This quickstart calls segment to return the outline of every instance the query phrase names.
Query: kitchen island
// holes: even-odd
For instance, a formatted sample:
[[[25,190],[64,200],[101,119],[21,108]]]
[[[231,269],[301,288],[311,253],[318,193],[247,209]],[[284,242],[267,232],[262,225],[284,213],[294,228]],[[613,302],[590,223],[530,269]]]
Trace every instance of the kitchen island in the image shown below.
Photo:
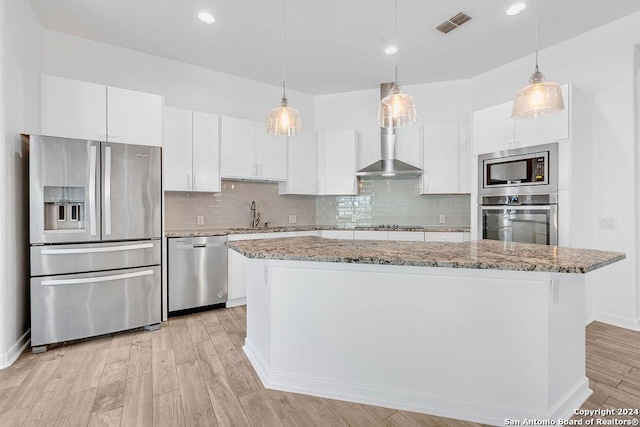
[[[231,248],[248,258],[247,329],[245,351],[264,385],[269,388],[414,411],[502,426],[506,419],[556,420],[569,417],[591,393],[585,373],[585,299],[584,274],[625,258],[619,253],[489,241],[451,243],[337,240],[310,237],[229,242]]]

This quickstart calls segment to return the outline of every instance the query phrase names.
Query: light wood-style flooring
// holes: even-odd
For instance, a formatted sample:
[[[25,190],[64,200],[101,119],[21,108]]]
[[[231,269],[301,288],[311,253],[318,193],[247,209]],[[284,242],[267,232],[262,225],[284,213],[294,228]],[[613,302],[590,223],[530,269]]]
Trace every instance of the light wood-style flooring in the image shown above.
[[[61,346],[36,355],[27,350],[14,365],[0,372],[0,426],[218,426],[444,426],[448,427],[479,426],[477,424],[415,413],[264,389],[241,348],[245,337],[246,313],[244,306],[172,318],[157,331],[138,330]],[[593,322],[587,329],[587,371],[594,393],[584,405],[586,409],[607,408],[640,408],[640,333]]]

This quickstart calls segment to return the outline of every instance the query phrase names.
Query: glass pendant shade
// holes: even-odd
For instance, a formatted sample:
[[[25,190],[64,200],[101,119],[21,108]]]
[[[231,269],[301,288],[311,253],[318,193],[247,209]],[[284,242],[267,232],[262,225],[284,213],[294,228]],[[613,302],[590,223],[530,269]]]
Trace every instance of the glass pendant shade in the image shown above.
[[[267,132],[274,135],[294,136],[300,134],[302,131],[302,124],[299,112],[295,109],[288,107],[288,102],[286,97],[283,97],[280,106],[274,108],[270,111],[268,119],[268,125]]]
[[[380,101],[378,111],[377,122],[380,127],[389,128],[393,128],[407,126],[416,122],[417,118],[415,104],[412,96],[401,93],[398,86],[395,83],[390,94]]]
[[[513,104],[512,119],[534,118],[564,110],[564,103],[560,85],[556,83],[544,81],[544,75],[540,72],[536,65],[536,70],[530,78],[529,85],[519,90],[515,95]]]

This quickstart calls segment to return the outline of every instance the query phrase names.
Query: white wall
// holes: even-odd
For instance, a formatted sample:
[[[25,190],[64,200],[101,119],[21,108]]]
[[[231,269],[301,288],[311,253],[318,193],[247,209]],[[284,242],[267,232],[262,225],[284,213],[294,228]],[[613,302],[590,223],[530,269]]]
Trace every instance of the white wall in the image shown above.
[[[571,243],[598,249],[626,252],[627,260],[593,273],[590,281],[595,284],[593,314],[596,319],[635,329],[640,328],[640,309],[638,300],[637,251],[638,228],[640,219],[637,213],[638,183],[635,170],[639,166],[634,131],[637,115],[634,111],[634,57],[635,45],[640,42],[640,12],[540,52],[539,66],[549,81],[572,84],[589,96],[591,105],[587,114],[591,118],[572,126],[589,126],[591,139],[589,153],[581,151],[581,141],[574,136],[572,142],[574,152],[580,154],[581,162],[573,162],[573,176],[591,176],[590,188],[580,188],[581,182],[571,182],[572,188],[589,195],[572,200],[572,216],[577,222],[580,216],[588,216],[593,219],[585,226],[571,228]],[[525,85],[534,67],[534,57],[530,56],[476,77],[472,79],[472,107],[477,109],[510,100],[517,89]],[[616,217],[618,229],[613,231],[600,230],[597,219],[601,217]]]
[[[2,150],[0,157],[0,248],[0,369],[12,363],[27,343],[29,326],[28,275],[28,236],[27,232],[28,210],[27,192],[25,188],[27,168],[24,159],[21,145],[20,132],[30,132],[32,125],[37,127],[37,120],[29,120],[29,126],[23,120],[28,107],[38,103],[36,96],[25,83],[31,81],[41,69],[42,28],[35,14],[25,0],[3,0],[0,4],[0,146]]]
[[[274,82],[274,86],[192,65],[147,54],[132,50],[92,41],[56,32],[44,30],[44,73],[69,78],[163,95],[165,99],[165,105],[266,122],[269,110],[278,105],[282,96],[281,82]],[[299,110],[305,128],[313,128],[313,97],[299,92],[288,90],[287,95],[291,106]]]

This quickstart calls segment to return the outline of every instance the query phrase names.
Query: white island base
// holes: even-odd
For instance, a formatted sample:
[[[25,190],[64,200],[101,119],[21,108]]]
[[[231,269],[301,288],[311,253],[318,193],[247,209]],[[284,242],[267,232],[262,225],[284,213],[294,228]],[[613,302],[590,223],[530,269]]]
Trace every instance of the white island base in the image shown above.
[[[504,425],[507,419],[554,420],[569,418],[591,393],[585,373],[585,298],[584,275],[536,272],[248,259],[247,336],[244,350],[266,388],[275,389],[461,419],[494,425]]]

